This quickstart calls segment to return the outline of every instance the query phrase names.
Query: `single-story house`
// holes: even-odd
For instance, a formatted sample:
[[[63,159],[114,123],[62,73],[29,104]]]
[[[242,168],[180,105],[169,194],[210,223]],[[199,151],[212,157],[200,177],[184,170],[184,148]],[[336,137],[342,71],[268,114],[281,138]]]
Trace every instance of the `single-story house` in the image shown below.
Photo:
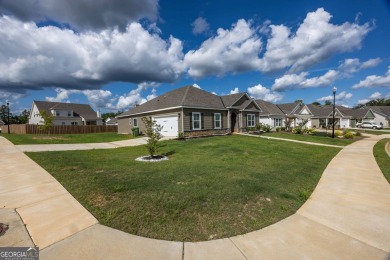
[[[310,120],[313,115],[308,107],[300,101],[298,101],[291,103],[279,104],[275,104],[262,100],[256,100],[260,107],[262,111],[260,114],[260,122],[269,125],[274,128],[279,127],[285,127],[289,128],[299,126],[304,126],[309,127],[312,125]]]
[[[370,121],[370,122],[374,120],[375,116],[372,111],[372,110],[368,108],[364,108],[354,109],[348,108],[341,106],[337,106],[340,111],[345,115],[346,115],[350,116],[350,120],[349,127],[353,128],[354,127],[356,126],[356,123],[366,121]]]
[[[0,120],[0,126],[5,125],[4,121]]]
[[[259,122],[259,115],[261,110],[257,103],[246,93],[240,93],[224,96],[218,96],[193,86],[187,86],[173,90],[135,107],[117,116],[118,124],[118,133],[131,133],[133,128],[138,128],[141,133],[145,133],[145,127],[141,119],[143,117],[150,117],[163,127],[162,132],[163,136],[178,136],[180,132],[186,137],[217,135],[222,135],[244,131],[249,127],[255,127]]]
[[[328,105],[320,106],[309,104],[311,105],[307,105],[313,115],[311,119],[311,127],[320,128],[325,128],[333,126],[333,105]],[[350,121],[352,117],[344,110],[341,109],[346,107],[336,106],[335,109],[335,116],[334,114],[335,121],[334,123],[336,128],[350,128]]]
[[[371,106],[366,108],[368,108],[371,110],[375,118],[371,121],[381,125],[382,123],[383,127],[390,127],[390,106]]]
[[[101,117],[99,112],[95,112],[90,105],[86,104],[66,103],[57,102],[39,101],[33,101],[32,108],[31,107],[28,123],[31,124],[43,125],[44,121],[41,115],[41,113],[45,111],[48,114],[54,116],[53,125],[103,125],[103,121]]]

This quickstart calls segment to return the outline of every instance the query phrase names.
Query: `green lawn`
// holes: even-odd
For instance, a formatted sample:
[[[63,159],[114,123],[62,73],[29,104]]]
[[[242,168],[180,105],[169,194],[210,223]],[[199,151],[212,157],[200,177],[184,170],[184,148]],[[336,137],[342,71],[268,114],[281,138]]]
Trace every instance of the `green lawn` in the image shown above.
[[[100,223],[129,233],[152,238],[180,241],[200,241],[228,237],[260,229],[283,219],[297,211],[314,189],[328,163],[341,150],[337,148],[315,146],[243,136],[229,136],[195,139],[183,141],[172,140],[163,142],[161,152],[169,155],[169,160],[156,163],[134,161],[138,157],[147,154],[145,146],[107,150],[26,153],[34,160],[42,166],[64,185],[69,192],[97,217]]]
[[[42,134],[38,135],[26,134],[6,134],[4,133],[0,135],[6,138],[14,144],[16,145],[27,144],[62,144],[85,143],[93,143],[108,142],[124,140],[132,138],[132,135],[121,135],[116,133],[110,132],[105,133],[99,133],[77,134],[54,134],[48,135]]]
[[[378,165],[380,168],[382,172],[390,184],[390,158],[388,154],[387,154],[385,150],[385,146],[390,139],[381,139],[374,147],[374,155]]]
[[[347,139],[335,137],[334,139],[326,135],[326,132],[317,132],[316,135],[310,135],[294,134],[290,132],[272,132],[268,133],[264,133],[261,135],[266,136],[282,138],[291,139],[302,141],[305,141],[317,143],[328,144],[334,145],[345,146],[354,142],[358,140],[361,140],[361,137],[356,137],[353,139]]]
[[[359,130],[356,130],[362,133],[372,134],[375,135],[390,134],[390,131],[388,131],[390,129],[383,129],[387,131],[378,130],[373,130],[369,129],[359,128]]]

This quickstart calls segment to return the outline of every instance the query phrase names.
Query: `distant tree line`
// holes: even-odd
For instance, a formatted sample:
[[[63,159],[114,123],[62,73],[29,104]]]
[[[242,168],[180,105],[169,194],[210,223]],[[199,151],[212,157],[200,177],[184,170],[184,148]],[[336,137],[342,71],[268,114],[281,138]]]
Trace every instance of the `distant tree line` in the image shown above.
[[[354,107],[355,108],[360,108],[368,106],[390,106],[390,99],[375,99],[363,104],[360,104]],[[328,100],[326,101],[325,101],[324,105],[332,105],[332,102]],[[319,106],[321,105],[321,103],[316,101],[316,102],[311,103],[314,105]]]
[[[30,111],[25,109],[18,115],[14,115],[14,114],[10,112],[9,115],[9,121],[11,122],[8,122],[8,107],[5,105],[1,105],[0,108],[0,119],[6,124],[10,123],[11,124],[25,124],[29,121],[28,120],[30,113]]]
[[[376,99],[372,100],[364,104],[360,104],[356,106],[356,108],[360,108],[368,106],[390,106],[390,99]]]

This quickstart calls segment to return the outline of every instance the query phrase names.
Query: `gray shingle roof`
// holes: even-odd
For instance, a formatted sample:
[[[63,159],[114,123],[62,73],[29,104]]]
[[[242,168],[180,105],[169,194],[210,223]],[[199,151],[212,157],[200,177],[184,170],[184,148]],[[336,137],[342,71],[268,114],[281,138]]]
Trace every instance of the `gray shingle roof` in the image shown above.
[[[378,113],[382,113],[384,115],[390,118],[390,106],[370,106],[366,108],[370,108],[374,111]]]
[[[297,102],[299,101],[293,103],[277,104],[277,105],[281,111],[285,114],[289,114],[293,113],[295,108],[301,104],[301,102]]]
[[[262,111],[260,114],[263,115],[279,115],[284,116],[284,114],[282,110],[276,105],[272,103],[262,100],[256,100],[257,105],[258,104]]]
[[[50,114],[50,110],[55,109],[67,110],[71,110],[73,111],[75,116],[80,116],[87,120],[94,120],[101,119],[97,117],[97,113],[92,109],[90,105],[86,104],[66,103],[57,102],[39,101],[34,101],[39,111],[41,112],[45,111],[46,113]]]
[[[339,111],[345,115],[351,116],[353,118],[362,118],[366,115],[369,110],[369,108],[352,109],[350,108],[342,107],[338,107]]]
[[[224,96],[221,96],[221,98],[225,107],[231,107],[243,96],[247,94],[245,92],[241,92],[241,93],[232,94]]]
[[[136,114],[144,113],[157,110],[166,109],[177,107],[191,107],[225,109],[225,107],[222,101],[221,97],[195,87],[191,86],[187,86],[185,87],[179,88],[166,93],[131,109],[117,116],[119,118],[125,116]]]

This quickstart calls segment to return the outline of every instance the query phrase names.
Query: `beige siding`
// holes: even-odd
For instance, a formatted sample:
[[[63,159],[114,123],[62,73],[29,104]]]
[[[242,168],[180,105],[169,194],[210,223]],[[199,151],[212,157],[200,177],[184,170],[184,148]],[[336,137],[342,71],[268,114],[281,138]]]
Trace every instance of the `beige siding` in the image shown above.
[[[133,123],[133,118],[137,118],[138,123],[138,127],[140,131],[141,135],[145,133],[145,127],[143,123],[141,118],[143,117],[152,116],[173,115],[180,116],[178,119],[178,126],[179,132],[182,132],[182,120],[181,109],[173,109],[175,110],[170,110],[157,112],[149,113],[122,118],[118,118],[118,133],[121,134],[125,134],[132,133]]]
[[[228,123],[227,119],[228,111],[224,110],[219,111],[217,110],[194,109],[189,109],[185,108],[184,110],[183,108],[184,114],[184,131],[191,131],[192,129],[191,123],[192,121],[191,117],[193,112],[200,112],[202,115],[201,119],[202,125],[202,130],[213,129],[214,129],[213,120],[214,113],[221,113],[222,123],[222,127],[221,125],[221,129],[228,128]]]
[[[320,126],[319,119],[311,119],[311,126],[314,127],[319,128]]]

